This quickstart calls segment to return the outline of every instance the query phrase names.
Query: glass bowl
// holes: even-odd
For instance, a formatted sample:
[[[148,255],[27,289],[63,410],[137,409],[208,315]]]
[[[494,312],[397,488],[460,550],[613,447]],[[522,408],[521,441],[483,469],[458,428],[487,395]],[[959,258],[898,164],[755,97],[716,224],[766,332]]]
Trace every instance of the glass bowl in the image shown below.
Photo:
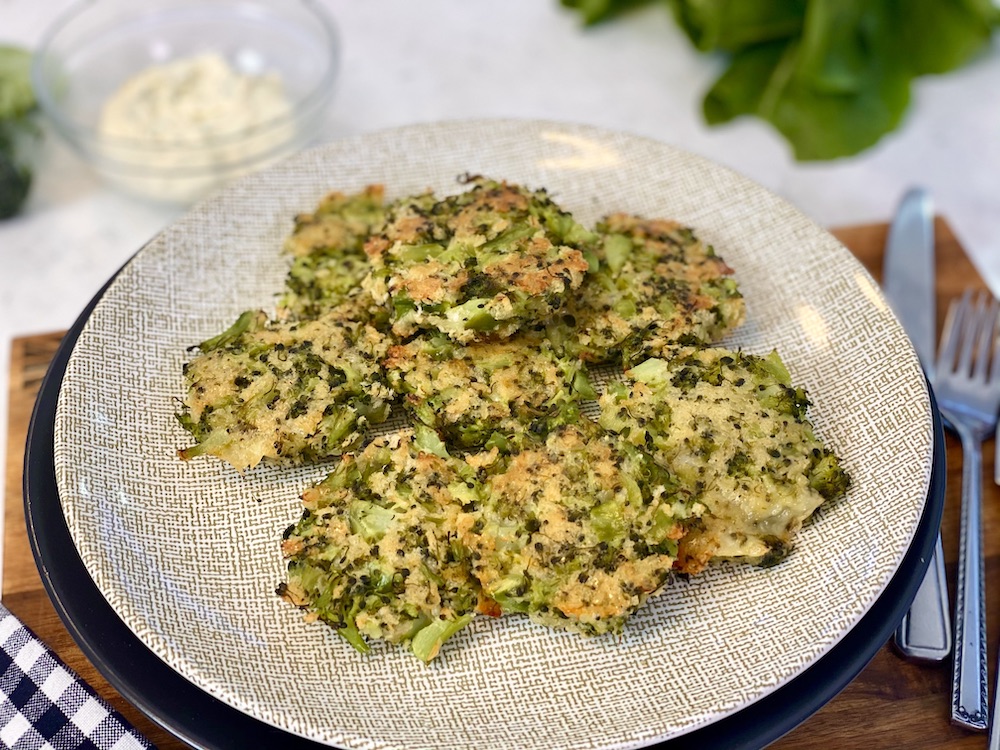
[[[73,7],[53,25],[41,41],[32,66],[32,82],[41,108],[57,133],[108,182],[128,192],[157,201],[185,204],[198,200],[230,180],[281,159],[310,143],[321,129],[339,69],[339,40],[333,20],[312,0],[88,0]],[[282,95],[270,107],[252,109],[252,90],[275,89]],[[154,70],[161,80],[155,85],[139,85],[138,79]],[[123,107],[121,96],[129,89],[133,97]],[[121,124],[122,112],[138,119]],[[209,84],[217,86],[216,95],[207,96]]]

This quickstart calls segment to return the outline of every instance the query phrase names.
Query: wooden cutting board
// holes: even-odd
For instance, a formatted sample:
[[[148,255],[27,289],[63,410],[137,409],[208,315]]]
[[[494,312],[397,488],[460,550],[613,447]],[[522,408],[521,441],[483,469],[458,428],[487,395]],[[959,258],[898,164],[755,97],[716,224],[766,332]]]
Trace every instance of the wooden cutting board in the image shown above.
[[[864,671],[840,694],[807,721],[771,746],[780,750],[824,750],[855,747],[924,749],[985,748],[985,735],[950,726],[950,664],[918,665],[907,663],[888,644],[881,649]],[[66,631],[45,592],[33,560],[26,533],[21,489],[24,446],[33,402],[43,376],[61,338],[61,332],[15,339],[12,343],[6,471],[5,525],[2,602],[158,747],[168,750],[188,747],[127,703],[88,661]],[[986,574],[988,631],[991,662],[996,659],[1000,633],[1000,491],[989,479],[993,474],[992,442],[985,454],[984,506]],[[981,287],[983,283],[945,220],[937,219],[938,322],[940,327],[948,301],[970,286]],[[947,439],[947,492],[942,531],[949,583],[954,593],[958,552],[961,454],[957,441],[949,435]],[[834,232],[879,280],[887,226],[880,224],[841,229]],[[996,664],[990,663],[991,693]]]

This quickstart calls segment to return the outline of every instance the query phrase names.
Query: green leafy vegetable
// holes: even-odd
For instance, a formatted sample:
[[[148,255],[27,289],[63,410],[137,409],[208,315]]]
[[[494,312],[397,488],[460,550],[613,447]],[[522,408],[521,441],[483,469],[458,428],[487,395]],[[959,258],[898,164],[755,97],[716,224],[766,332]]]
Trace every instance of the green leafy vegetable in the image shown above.
[[[946,73],[966,64],[989,45],[993,31],[1000,22],[1000,10],[987,0],[914,0],[905,4],[896,0],[667,0],[676,21],[698,51],[726,54],[729,65],[703,98],[703,114],[708,125],[718,125],[749,114],[770,122],[789,142],[798,160],[827,160],[853,155],[870,147],[901,124],[910,102],[910,82],[917,76]],[[598,23],[642,3],[635,0],[562,0],[563,5],[579,10],[587,24]]]
[[[29,147],[29,142],[37,133],[29,118],[36,105],[35,97],[31,86],[29,73],[31,56],[29,52],[20,48],[0,45],[0,219],[9,217],[17,213],[27,196],[31,183],[31,171],[27,164],[28,159],[25,153]]]
[[[562,4],[567,7],[572,8],[580,12],[585,22],[589,25],[598,23],[634,7],[648,4],[651,0],[562,0]]]
[[[711,51],[738,52],[750,46],[779,39],[786,39],[800,32],[807,0],[736,0],[731,2],[703,1],[670,2],[675,18],[697,49],[707,52]]]
[[[710,124],[722,123],[742,114],[754,114],[772,123],[790,142],[799,160],[824,160],[855,154],[875,144],[885,134],[898,127],[909,104],[909,85],[913,74],[895,31],[899,21],[884,3],[810,0],[799,35],[746,47],[732,56],[729,68],[704,98],[704,115]],[[748,100],[747,93],[756,93],[757,97]]]

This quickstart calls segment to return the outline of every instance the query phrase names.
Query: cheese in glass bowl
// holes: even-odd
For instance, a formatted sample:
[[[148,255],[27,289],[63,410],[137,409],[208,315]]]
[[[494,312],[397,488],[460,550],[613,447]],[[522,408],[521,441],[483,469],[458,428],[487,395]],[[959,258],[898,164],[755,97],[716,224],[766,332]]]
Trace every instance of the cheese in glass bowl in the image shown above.
[[[128,192],[160,202],[191,204],[238,176],[260,169],[310,144],[322,130],[324,116],[332,97],[339,66],[339,41],[333,20],[312,0],[154,0],[140,4],[121,0],[93,0],[77,5],[53,25],[41,43],[31,71],[40,106],[53,128],[108,182]]]

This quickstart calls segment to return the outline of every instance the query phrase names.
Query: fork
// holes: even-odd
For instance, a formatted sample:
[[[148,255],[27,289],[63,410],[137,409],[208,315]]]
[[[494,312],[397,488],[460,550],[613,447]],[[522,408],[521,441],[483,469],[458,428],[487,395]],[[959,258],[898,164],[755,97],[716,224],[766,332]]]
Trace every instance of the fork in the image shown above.
[[[1000,304],[987,293],[975,295],[968,289],[959,302],[949,305],[938,356],[934,388],[940,411],[948,426],[961,440],[963,459],[960,550],[955,623],[955,647],[952,695],[952,722],[971,729],[987,729],[987,709],[988,699],[981,508],[982,488],[982,444],[997,426],[997,412],[1000,407],[1000,362],[996,350]]]

